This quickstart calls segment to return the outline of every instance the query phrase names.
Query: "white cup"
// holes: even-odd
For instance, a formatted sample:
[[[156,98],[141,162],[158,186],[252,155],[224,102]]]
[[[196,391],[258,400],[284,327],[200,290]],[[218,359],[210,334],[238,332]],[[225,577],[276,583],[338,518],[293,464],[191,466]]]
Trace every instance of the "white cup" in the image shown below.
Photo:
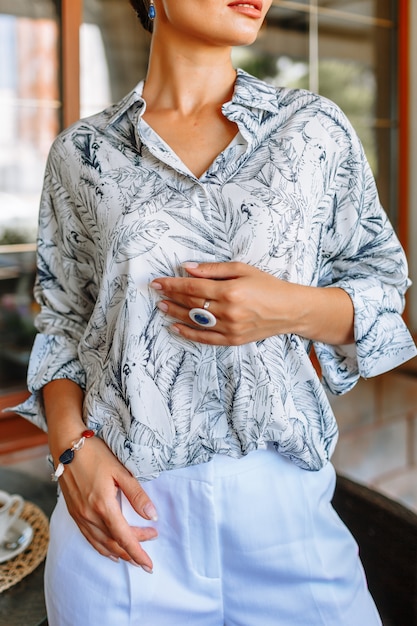
[[[0,490],[0,543],[3,542],[9,529],[20,515],[22,512],[24,504],[23,498],[17,494],[11,494],[5,491]]]

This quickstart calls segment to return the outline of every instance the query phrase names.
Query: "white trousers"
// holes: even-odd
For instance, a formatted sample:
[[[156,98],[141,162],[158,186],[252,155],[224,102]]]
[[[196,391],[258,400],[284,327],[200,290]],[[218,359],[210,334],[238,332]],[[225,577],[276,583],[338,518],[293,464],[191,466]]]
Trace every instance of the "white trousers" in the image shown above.
[[[116,563],[98,554],[83,537],[67,511],[62,495],[51,519],[51,536],[45,575],[45,587],[49,626],[380,626],[381,622],[368,591],[354,540],[329,503],[334,491],[335,473],[331,463],[319,472],[303,471],[268,447],[238,460],[219,455],[209,463],[164,473],[156,479],[144,484],[158,511],[158,538],[143,545],[154,562],[154,572],[151,576],[141,569],[121,561]],[[143,521],[123,496],[120,503],[124,514],[131,525],[145,525]]]

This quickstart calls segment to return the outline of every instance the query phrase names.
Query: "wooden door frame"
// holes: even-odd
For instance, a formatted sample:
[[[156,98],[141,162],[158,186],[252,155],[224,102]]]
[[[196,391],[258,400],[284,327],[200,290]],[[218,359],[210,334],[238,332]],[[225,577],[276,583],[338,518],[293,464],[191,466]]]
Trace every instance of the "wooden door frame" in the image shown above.
[[[62,0],[61,8],[62,34],[61,60],[62,64],[62,121],[64,128],[78,120],[80,116],[80,29],[82,21],[82,0]]]
[[[410,123],[410,79],[410,0],[398,0],[398,83],[398,117],[399,123],[398,146],[398,234],[401,242],[407,253],[410,245],[409,223],[410,155],[409,127]]]

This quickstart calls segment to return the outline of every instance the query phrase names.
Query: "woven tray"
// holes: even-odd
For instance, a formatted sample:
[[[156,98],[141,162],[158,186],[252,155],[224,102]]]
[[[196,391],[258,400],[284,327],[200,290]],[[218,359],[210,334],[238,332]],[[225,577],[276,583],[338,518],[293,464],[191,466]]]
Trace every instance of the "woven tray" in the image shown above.
[[[8,561],[0,564],[0,593],[13,586],[37,568],[44,559],[46,555],[49,539],[49,525],[48,520],[44,513],[33,503],[26,501],[20,517],[32,526],[34,533],[32,541],[26,549],[18,555]]]

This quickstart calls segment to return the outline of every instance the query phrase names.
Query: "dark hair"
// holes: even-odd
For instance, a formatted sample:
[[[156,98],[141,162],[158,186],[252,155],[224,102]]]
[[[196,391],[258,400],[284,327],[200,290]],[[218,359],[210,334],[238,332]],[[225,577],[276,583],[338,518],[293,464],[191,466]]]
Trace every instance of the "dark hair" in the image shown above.
[[[135,11],[143,27],[152,34],[153,28],[153,22],[149,19],[148,14],[150,4],[149,0],[130,0],[130,3]]]

